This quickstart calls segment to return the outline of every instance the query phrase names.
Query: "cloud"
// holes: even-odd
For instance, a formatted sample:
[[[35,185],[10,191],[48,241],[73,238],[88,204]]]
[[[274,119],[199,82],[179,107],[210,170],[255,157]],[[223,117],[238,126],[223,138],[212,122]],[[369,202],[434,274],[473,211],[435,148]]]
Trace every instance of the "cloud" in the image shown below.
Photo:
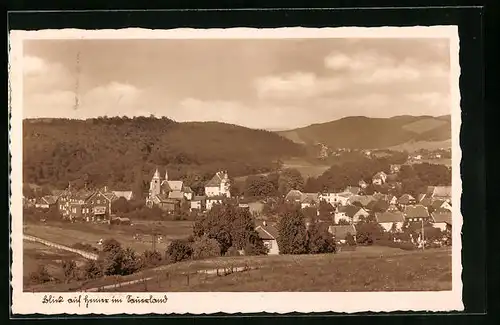
[[[367,84],[374,83],[412,82],[432,78],[442,78],[447,76],[447,72],[444,66],[438,64],[420,61],[410,57],[403,60],[397,60],[393,57],[374,51],[366,51],[353,53],[349,55],[338,51],[334,51],[324,58],[325,67],[334,71],[347,73],[343,76],[348,78],[354,83]]]
[[[25,93],[44,93],[53,90],[69,90],[73,88],[77,81],[72,77],[71,72],[60,63],[50,62],[39,57],[35,56],[24,56],[23,61],[23,87]]]
[[[340,80],[328,78],[318,78],[314,73],[297,72],[281,75],[270,75],[257,78],[254,83],[257,93],[258,98],[263,99],[298,99],[309,98],[327,93],[332,92],[340,88]]]

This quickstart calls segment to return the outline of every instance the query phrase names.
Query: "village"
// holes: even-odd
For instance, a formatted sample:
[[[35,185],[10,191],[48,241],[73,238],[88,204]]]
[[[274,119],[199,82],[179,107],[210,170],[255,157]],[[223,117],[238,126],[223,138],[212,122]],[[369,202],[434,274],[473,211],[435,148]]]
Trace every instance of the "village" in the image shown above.
[[[226,170],[219,171],[205,184],[204,195],[197,195],[181,180],[170,180],[166,168],[161,174],[158,168],[152,174],[148,192],[144,203],[146,208],[159,209],[170,215],[174,215],[183,210],[196,214],[205,214],[215,206],[227,202],[232,202],[240,208],[248,210],[254,219],[256,231],[268,250],[268,254],[279,254],[278,238],[279,234],[277,217],[265,211],[275,204],[293,204],[300,207],[304,214],[307,228],[312,222],[320,222],[339,246],[356,243],[360,225],[369,222],[374,223],[395,242],[406,242],[418,248],[434,245],[441,246],[449,244],[452,224],[451,186],[435,186],[428,184],[426,193],[421,193],[416,197],[406,193],[398,197],[390,194],[375,192],[369,195],[365,193],[368,185],[392,187],[398,184],[392,181],[400,171],[401,165],[392,164],[389,173],[381,171],[373,175],[370,184],[363,180],[349,186],[342,191],[309,193],[292,188],[282,197],[264,197],[256,198],[241,196],[231,197],[231,180]],[[133,225],[134,220],[123,216],[113,209],[117,201],[130,201],[134,199],[132,191],[117,191],[106,188],[75,190],[68,188],[37,198],[23,198],[25,208],[44,210],[52,209],[57,211],[61,219],[71,222],[84,222],[110,224]],[[424,228],[430,227],[439,232],[436,236],[434,231],[426,237]],[[413,231],[406,236],[401,236],[411,224]]]

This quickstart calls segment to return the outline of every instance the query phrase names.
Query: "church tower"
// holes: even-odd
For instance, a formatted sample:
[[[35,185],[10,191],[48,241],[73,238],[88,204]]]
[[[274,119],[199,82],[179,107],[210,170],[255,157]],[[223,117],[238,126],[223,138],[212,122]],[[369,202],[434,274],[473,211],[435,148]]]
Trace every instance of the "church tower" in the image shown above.
[[[150,183],[150,187],[149,194],[150,199],[151,199],[157,195],[159,195],[161,191],[161,180],[160,175],[158,170],[157,168]]]

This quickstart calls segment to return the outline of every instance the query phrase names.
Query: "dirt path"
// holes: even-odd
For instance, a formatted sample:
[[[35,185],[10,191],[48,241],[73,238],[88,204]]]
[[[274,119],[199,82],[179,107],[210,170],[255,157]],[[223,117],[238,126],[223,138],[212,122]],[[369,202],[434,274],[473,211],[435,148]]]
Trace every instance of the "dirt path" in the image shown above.
[[[37,242],[47,246],[62,250],[68,251],[82,256],[83,257],[87,259],[93,260],[97,260],[98,259],[98,255],[96,254],[81,250],[62,245],[45,240],[38,237],[33,236],[24,234],[23,237],[26,240],[34,242]]]

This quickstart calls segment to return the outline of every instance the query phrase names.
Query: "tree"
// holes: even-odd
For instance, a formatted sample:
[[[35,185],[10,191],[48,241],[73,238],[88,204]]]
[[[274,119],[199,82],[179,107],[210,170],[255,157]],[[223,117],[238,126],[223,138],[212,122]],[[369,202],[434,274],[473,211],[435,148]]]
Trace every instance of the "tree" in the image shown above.
[[[304,217],[298,205],[287,205],[280,214],[278,226],[278,230],[279,236],[277,240],[279,245],[281,254],[303,254],[307,253],[307,234]]]
[[[347,245],[351,246],[355,246],[356,245],[356,241],[354,236],[349,232],[346,235],[346,241]]]
[[[121,197],[116,200],[112,202],[111,207],[112,211],[116,213],[124,214],[129,212],[130,210],[130,205],[128,201],[123,197]]]
[[[193,251],[191,245],[187,241],[183,240],[173,240],[168,247],[165,254],[165,259],[171,263],[174,263],[189,259],[191,258]]]
[[[293,189],[298,190],[303,190],[304,180],[302,176],[298,170],[291,168],[287,168],[282,171],[279,178],[279,186],[278,190],[281,195],[286,195],[289,191]]]
[[[333,217],[335,210],[335,208],[329,203],[323,200],[321,200],[319,204],[318,213],[319,211],[319,219],[325,221],[331,221]]]
[[[94,279],[98,278],[102,276],[102,271],[100,266],[96,261],[92,260],[87,260],[89,261],[86,261],[83,267],[83,274],[85,279]]]
[[[134,251],[130,248],[123,249],[120,243],[113,239],[107,239],[103,244],[102,252],[98,260],[102,263],[102,267],[104,275],[128,275],[133,273],[137,271],[140,267],[140,260]]]
[[[272,195],[274,192],[274,187],[272,183],[268,181],[267,177],[259,175],[252,175],[247,177],[245,181],[244,192],[245,196],[250,197],[264,197]]]
[[[62,266],[64,277],[65,282],[67,283],[73,280],[78,278],[76,263],[74,260],[67,260],[63,261]]]
[[[196,239],[192,246],[193,250],[192,259],[202,259],[212,257],[216,257],[221,256],[221,250],[217,240],[209,237],[205,235]]]
[[[34,283],[45,283],[51,281],[52,278],[49,273],[47,269],[44,265],[38,265],[37,270],[31,273],[30,274],[30,280]]]
[[[308,254],[316,254],[331,253],[335,251],[335,243],[333,239],[331,234],[329,233],[325,227],[321,227],[319,223],[313,223],[309,226],[308,231]]]
[[[383,238],[384,234],[384,230],[378,223],[373,221],[373,219],[368,218],[365,220],[363,220],[357,223],[356,227],[357,235],[357,243],[364,245],[371,245],[377,241]]]

